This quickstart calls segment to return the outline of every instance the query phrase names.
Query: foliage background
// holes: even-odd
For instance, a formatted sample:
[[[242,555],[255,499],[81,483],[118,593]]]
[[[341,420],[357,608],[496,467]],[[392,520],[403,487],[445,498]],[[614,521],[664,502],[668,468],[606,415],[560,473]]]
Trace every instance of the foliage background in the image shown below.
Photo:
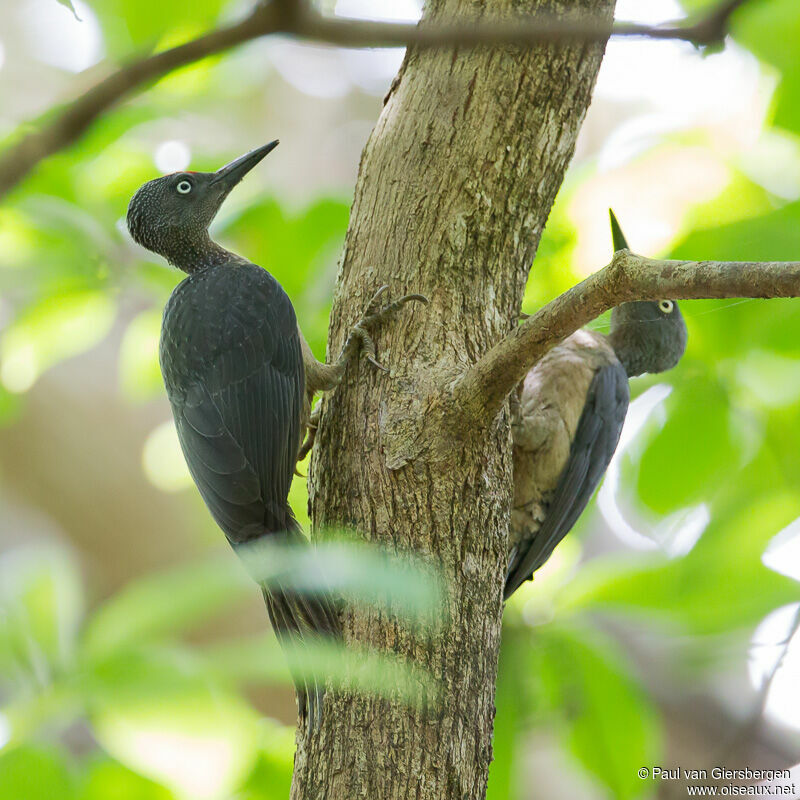
[[[293,701],[282,659],[270,637],[259,596],[211,523],[183,467],[155,359],[161,307],[181,276],[132,244],[122,226],[128,200],[136,187],[162,170],[211,169],[271,138],[283,144],[233,195],[214,226],[219,239],[273,272],[288,291],[317,356],[324,354],[328,312],[359,154],[402,53],[341,51],[274,37],[180,70],[104,117],[78,145],[45,162],[0,209],[0,799],[155,800],[190,798],[261,800],[288,796],[293,746]],[[793,301],[685,302],[690,338],[688,354],[671,374],[637,379],[623,443],[598,497],[551,561],[509,604],[501,666],[490,798],[680,797],[680,784],[638,778],[640,766],[785,768],[800,762],[800,650],[791,646],[800,593],[800,319]],[[794,0],[759,0],[737,13],[726,51],[704,55],[678,43],[612,42],[573,165],[548,223],[523,306],[533,310],[609,259],[606,208],[613,205],[636,251],[699,259],[794,260],[800,250],[800,13]],[[94,0],[69,8],[52,0],[26,0],[0,6],[0,136],[6,143],[130,54],[168,47],[242,13],[242,3],[225,0]],[[620,2],[619,16],[653,23],[683,12],[674,0]],[[413,0],[368,4],[339,0],[335,13],[414,17]],[[300,517],[305,509],[305,482],[295,479],[291,500]]]

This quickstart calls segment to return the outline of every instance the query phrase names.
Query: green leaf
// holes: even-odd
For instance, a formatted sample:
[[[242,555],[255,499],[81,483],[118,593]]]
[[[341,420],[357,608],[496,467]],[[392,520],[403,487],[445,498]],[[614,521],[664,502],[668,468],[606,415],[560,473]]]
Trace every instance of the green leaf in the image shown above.
[[[57,0],[57,2],[69,10],[77,21],[82,21],[78,14],[71,0]]]
[[[383,696],[415,706],[421,706],[435,698],[438,689],[432,676],[424,669],[391,653],[347,646],[337,641],[319,641],[305,640],[293,646],[290,642],[279,645],[274,636],[270,635],[215,646],[208,651],[205,662],[210,670],[224,678],[246,684],[290,682],[292,675],[310,679],[321,675],[334,686],[346,690]]]
[[[229,796],[251,770],[257,753],[257,721],[255,713],[236,695],[225,690],[210,679],[200,663],[183,652],[161,648],[142,648],[109,660],[84,677],[84,685],[95,735],[105,750],[127,767],[165,786],[177,795],[195,800],[212,800]]]
[[[82,652],[85,659],[91,661],[103,659],[134,643],[150,640],[178,631],[185,631],[206,622],[210,616],[220,613],[253,591],[252,584],[233,558],[219,558],[183,566],[160,574],[146,576],[133,582],[103,604],[88,622],[82,642]]]
[[[600,607],[655,617],[663,622],[674,621],[695,634],[708,635],[746,628],[755,624],[775,608],[800,600],[800,584],[774,572],[762,563],[762,555],[769,541],[800,514],[800,502],[793,493],[764,494],[758,486],[755,494],[745,493],[737,503],[724,504],[725,512],[712,513],[712,521],[691,552],[682,558],[671,560],[647,558],[595,562],[567,587],[560,598],[563,608],[573,610]]]
[[[0,798],[6,800],[71,800],[75,797],[73,781],[65,760],[61,753],[54,748],[32,747],[19,747],[0,753]]]
[[[89,764],[81,778],[75,800],[175,800],[175,795],[164,787],[134,772],[115,761],[104,759]]]
[[[123,337],[120,350],[119,371],[121,387],[126,396],[135,401],[149,400],[163,392],[163,383],[158,361],[158,353],[162,312],[155,309],[149,309],[136,316],[130,323]]]
[[[778,209],[758,216],[745,218],[728,224],[694,231],[688,235],[672,249],[669,257],[677,259],[712,260],[736,260],[769,261],[792,260],[796,257],[800,243],[800,202],[793,202]]]
[[[260,752],[253,770],[237,795],[237,800],[282,800],[289,797],[293,770],[295,746],[295,728],[281,725],[268,717],[260,721]]]
[[[52,546],[29,546],[12,550],[0,556],[0,661],[9,657],[16,662],[18,667],[32,676],[40,683],[47,682],[55,670],[63,669],[71,662],[75,649],[77,633],[84,607],[82,588],[76,564],[65,550]]]
[[[513,626],[504,623],[495,701],[496,711],[492,742],[493,758],[490,768],[486,800],[506,800],[518,796],[517,783],[520,739],[523,730],[522,719],[525,712],[531,708],[527,691],[526,658],[531,632],[527,626]]]
[[[115,314],[115,307],[111,299],[99,292],[80,292],[72,294],[66,293],[48,299],[29,309],[8,328],[0,341],[0,378],[7,389],[14,392],[26,392],[44,371],[59,361],[85,351],[102,340],[110,328]]]
[[[258,581],[268,584],[273,583],[302,592],[313,593],[325,586],[330,593],[345,593],[349,601],[383,609],[429,627],[440,625],[443,587],[441,576],[429,563],[411,554],[392,553],[386,549],[366,544],[347,531],[329,531],[327,535],[347,537],[341,541],[322,541],[311,547],[304,545],[286,545],[270,541],[255,541],[237,549],[251,575]]]
[[[117,56],[130,56],[131,52],[154,47],[160,39],[164,48],[193,38],[212,26],[225,4],[225,0],[175,0],[165,3],[154,0],[104,0],[93,5],[102,26],[105,41],[112,53]]]
[[[661,752],[661,728],[656,710],[643,690],[616,654],[613,645],[588,628],[561,628],[551,625],[539,629],[533,645],[539,677],[552,704],[565,714],[564,736],[566,745],[587,771],[601,781],[617,799],[622,800],[639,796],[651,788],[637,776],[637,771],[644,765],[659,763]]]
[[[660,513],[668,513],[712,497],[717,487],[727,481],[732,469],[742,461],[743,454],[732,427],[730,401],[725,389],[710,376],[701,374],[687,375],[685,370],[678,389],[665,401],[668,411],[666,424],[650,440],[638,465],[638,497],[651,509]]]

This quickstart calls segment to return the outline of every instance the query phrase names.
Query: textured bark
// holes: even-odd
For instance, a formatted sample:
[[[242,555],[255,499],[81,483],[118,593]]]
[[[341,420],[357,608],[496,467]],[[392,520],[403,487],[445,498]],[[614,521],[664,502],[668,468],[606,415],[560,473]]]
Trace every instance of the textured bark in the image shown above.
[[[603,45],[573,43],[522,49],[429,50],[409,53],[363,155],[331,320],[330,351],[337,354],[349,328],[380,284],[389,282],[392,296],[418,291],[430,297],[431,305],[407,307],[377,334],[378,356],[391,370],[389,377],[360,362],[325,402],[310,477],[312,518],[316,527],[347,524],[368,540],[429,555],[449,583],[444,612],[449,620],[443,633],[428,637],[412,634],[376,611],[350,608],[343,617],[346,640],[404,655],[428,670],[440,684],[440,698],[422,710],[368,696],[329,691],[320,732],[299,731],[293,795],[296,800],[352,798],[484,798],[489,765],[512,480],[508,409],[475,435],[458,436],[442,425],[444,389],[515,326],[525,282],[544,224],[572,153],[602,56]],[[572,4],[498,0],[490,5],[493,14],[569,8],[611,14],[614,0],[578,0]],[[487,15],[487,4],[458,0],[432,2],[430,19]]]

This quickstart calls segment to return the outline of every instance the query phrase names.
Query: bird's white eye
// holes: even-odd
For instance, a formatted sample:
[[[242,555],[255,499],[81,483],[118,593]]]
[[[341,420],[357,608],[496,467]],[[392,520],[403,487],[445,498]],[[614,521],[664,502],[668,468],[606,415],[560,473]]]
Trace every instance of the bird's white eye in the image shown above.
[[[191,183],[187,180],[182,180],[177,184],[176,188],[179,193],[184,194],[188,194],[192,189]]]
[[[659,309],[664,313],[667,314],[671,313],[673,311],[674,305],[673,301],[669,300],[661,300],[658,304]]]

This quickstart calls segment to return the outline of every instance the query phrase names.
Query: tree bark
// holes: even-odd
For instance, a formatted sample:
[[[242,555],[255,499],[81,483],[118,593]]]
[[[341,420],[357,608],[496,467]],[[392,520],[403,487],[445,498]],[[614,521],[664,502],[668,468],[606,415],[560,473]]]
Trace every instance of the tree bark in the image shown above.
[[[446,388],[516,324],[524,287],[540,235],[570,159],[602,58],[603,44],[573,42],[526,49],[490,48],[409,51],[362,158],[332,314],[329,345],[334,353],[378,286],[388,282],[392,297],[413,291],[428,295],[431,304],[407,306],[377,337],[379,359],[392,370],[388,376],[361,362],[325,401],[310,474],[310,499],[314,529],[343,525],[355,529],[368,541],[429,556],[447,580],[444,631],[427,636],[412,633],[378,610],[348,608],[343,619],[346,641],[401,654],[429,671],[440,687],[439,696],[422,709],[361,694],[328,691],[321,730],[299,732],[292,797],[296,800],[355,798],[483,799],[489,767],[511,491],[511,450],[507,407],[473,435],[446,422]],[[425,19],[467,19],[539,10],[585,10],[612,17],[614,0],[576,0],[570,3],[539,0],[433,0]]]

